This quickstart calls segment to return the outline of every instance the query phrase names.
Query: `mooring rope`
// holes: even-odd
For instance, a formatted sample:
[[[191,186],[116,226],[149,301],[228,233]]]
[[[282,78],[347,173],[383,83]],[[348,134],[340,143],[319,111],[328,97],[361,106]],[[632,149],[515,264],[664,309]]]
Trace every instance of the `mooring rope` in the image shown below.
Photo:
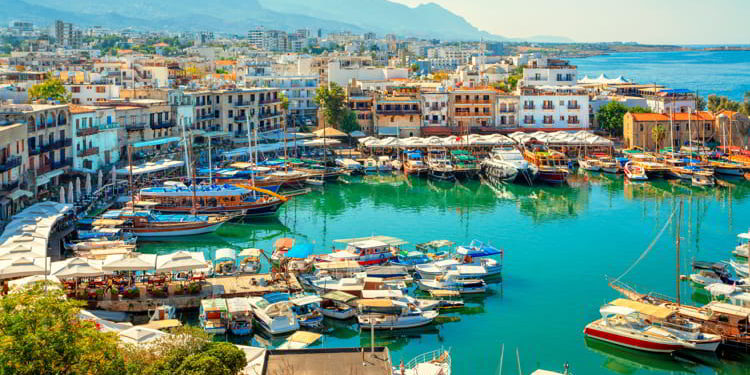
[[[641,262],[652,249],[668,227],[671,222],[677,211],[677,207],[676,204],[670,216],[665,223],[663,227],[644,252],[640,256],[625,272],[615,279],[612,283],[617,283],[622,278],[628,274],[634,268]]]

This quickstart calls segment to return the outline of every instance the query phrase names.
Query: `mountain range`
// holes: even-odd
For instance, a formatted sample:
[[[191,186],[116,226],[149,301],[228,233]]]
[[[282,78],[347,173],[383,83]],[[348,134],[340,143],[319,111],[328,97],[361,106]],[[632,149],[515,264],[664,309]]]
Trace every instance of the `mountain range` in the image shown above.
[[[433,3],[411,7],[386,0],[237,0],[221,0],[210,2],[201,0],[0,0],[0,23],[17,19],[31,21],[38,25],[51,24],[58,19],[73,23],[82,27],[98,25],[114,29],[129,28],[159,31],[211,31],[244,34],[249,30],[259,26],[276,29],[291,30],[302,28],[316,29],[321,28],[326,31],[350,31],[356,33],[372,31],[382,35],[387,33],[425,38],[437,38],[445,40],[477,40],[481,38],[500,41],[509,39],[480,30],[461,17]],[[570,41],[564,38],[543,37],[544,41]],[[523,40],[536,41],[531,38]]]

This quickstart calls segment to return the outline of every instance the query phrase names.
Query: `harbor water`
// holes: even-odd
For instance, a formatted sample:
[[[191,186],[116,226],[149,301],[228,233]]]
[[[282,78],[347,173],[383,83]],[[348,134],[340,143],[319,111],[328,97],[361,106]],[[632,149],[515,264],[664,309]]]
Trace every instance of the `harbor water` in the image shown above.
[[[409,250],[417,243],[446,238],[461,244],[478,238],[505,250],[503,279],[490,284],[487,296],[465,298],[468,306],[458,311],[442,312],[438,322],[422,329],[376,332],[376,344],[389,346],[395,365],[421,353],[443,347],[452,351],[454,375],[499,374],[501,353],[504,344],[503,372],[517,373],[516,349],[524,374],[542,368],[561,372],[566,361],[574,374],[750,373],[750,357],[737,353],[681,359],[635,352],[584,339],[582,331],[586,324],[599,317],[599,306],[620,296],[608,286],[607,278],[619,276],[638,259],[663,227],[680,200],[684,201],[682,225],[681,274],[689,274],[691,260],[719,261],[729,258],[738,234],[750,228],[750,182],[732,181],[735,187],[700,189],[664,180],[630,185],[620,176],[573,174],[568,185],[559,187],[491,186],[478,181],[434,182],[419,178],[369,176],[349,179],[350,184],[330,184],[307,195],[296,197],[281,208],[276,216],[225,225],[216,234],[155,243],[144,242],[139,251],[150,253],[169,253],[177,250],[204,251],[208,259],[216,249],[259,247],[269,252],[277,237],[294,237],[298,243],[314,243],[316,253],[329,253],[335,239],[375,235],[397,236],[410,242]],[[673,221],[646,257],[621,280],[642,291],[676,296],[676,226]],[[312,347],[370,346],[370,331],[360,332],[354,320],[347,322],[327,322],[323,339]],[[682,303],[706,302],[707,297],[686,282],[681,282]],[[232,342],[255,345],[278,344],[284,340],[255,337],[236,339]]]
[[[677,52],[629,53],[617,53],[606,55],[571,59],[571,64],[578,66],[579,79],[587,75],[593,79],[603,73],[612,79],[621,75],[626,79],[642,84],[658,84],[673,88],[681,88],[695,91],[704,96],[711,94],[726,96],[735,101],[742,101],[744,93],[750,91],[750,51],[681,51]]]

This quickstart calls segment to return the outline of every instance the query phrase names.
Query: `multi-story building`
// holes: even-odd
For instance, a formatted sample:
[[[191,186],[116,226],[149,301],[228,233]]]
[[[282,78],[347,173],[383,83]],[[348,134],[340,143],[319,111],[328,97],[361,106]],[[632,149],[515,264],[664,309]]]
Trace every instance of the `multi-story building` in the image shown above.
[[[586,129],[590,127],[589,108],[589,96],[585,89],[573,86],[568,87],[525,87],[521,88],[519,115],[520,127],[529,128],[560,129]]]
[[[316,91],[318,86],[318,76],[314,75],[307,76],[250,76],[245,78],[245,87],[279,88],[288,100],[287,118],[288,118],[287,126],[294,127],[298,127],[304,125],[313,125],[317,117],[318,106],[315,100]]]
[[[457,127],[462,131],[473,128],[484,127],[493,127],[495,122],[495,107],[497,103],[496,95],[497,93],[494,89],[488,88],[458,89],[450,92],[449,108],[449,112],[452,118],[450,122],[450,126]]]
[[[518,123],[519,105],[520,103],[519,96],[510,94],[498,92],[496,97],[497,99],[497,103],[495,109],[496,116],[495,117],[495,126],[499,128],[516,128],[520,125]]]
[[[530,59],[528,63],[524,68],[522,86],[572,86],[577,84],[577,67],[569,64],[569,62],[565,60],[542,58]]]
[[[381,136],[392,136],[405,137],[420,136],[420,131],[422,120],[421,100],[419,98],[407,96],[388,96],[375,99],[374,133]]]
[[[9,22],[9,29],[10,33],[14,36],[21,36],[19,37],[31,36],[33,33],[33,23],[25,21],[14,20]]]
[[[444,127],[448,125],[449,118],[448,114],[449,108],[449,94],[441,88],[434,91],[421,91],[421,106],[422,110],[423,126],[428,127],[433,127],[437,126]]]
[[[25,139],[25,145],[18,148],[17,154],[27,153],[28,157],[25,169],[26,173],[20,179],[26,181],[27,188],[36,196],[42,196],[48,194],[50,185],[57,185],[62,174],[69,170],[72,164],[70,114],[68,104],[32,104],[30,105],[17,105],[3,106],[0,110],[0,120],[4,123],[18,123],[23,124],[26,131],[25,137],[14,136],[16,140]]]
[[[701,111],[692,114],[686,113],[665,114],[655,113],[626,113],[623,120],[623,129],[624,143],[626,147],[639,147],[645,150],[656,150],[673,144],[677,147],[689,144],[690,140],[697,141],[722,138],[717,126],[717,118],[709,112]],[[660,126],[665,130],[665,138],[660,144],[656,144],[656,140],[653,135],[653,128]]]
[[[167,101],[152,99],[136,99],[127,101],[114,101],[101,103],[102,106],[114,107],[118,125],[118,142],[120,146],[120,155],[127,156],[127,146],[131,146],[138,151],[154,152],[167,150],[179,141],[175,128],[176,123],[171,116],[171,109]]]
[[[28,164],[28,154],[26,146],[27,132],[27,124],[10,119],[9,120],[0,120],[0,221],[8,220],[12,216],[20,210],[20,197],[31,195],[28,191],[20,189]],[[5,109],[0,109],[1,113]]]
[[[71,105],[71,122],[73,129],[73,145],[74,149],[73,160],[73,170],[86,173],[95,173],[100,170],[106,170],[120,159],[120,151],[118,141],[118,131],[120,127],[113,107],[102,107]]]
[[[90,83],[86,84],[71,84],[65,85],[66,88],[71,95],[71,104],[89,105],[93,105],[99,102],[107,101],[119,98],[120,94],[120,86],[113,84],[103,84]]]
[[[55,23],[55,38],[58,44],[65,47],[76,47],[80,46],[81,41],[82,37],[82,32],[79,30],[75,30],[72,23],[64,22],[58,19]]]
[[[366,134],[373,134],[374,121],[373,106],[374,101],[373,97],[362,94],[364,93],[359,93],[359,95],[349,95],[347,101],[348,107],[356,116],[360,130]]]

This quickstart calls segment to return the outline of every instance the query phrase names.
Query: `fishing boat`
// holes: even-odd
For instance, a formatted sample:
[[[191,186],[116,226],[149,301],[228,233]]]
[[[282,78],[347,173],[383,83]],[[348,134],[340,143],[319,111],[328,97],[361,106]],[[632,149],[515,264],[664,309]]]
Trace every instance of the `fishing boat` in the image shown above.
[[[717,183],[713,176],[713,172],[710,173],[706,172],[695,172],[691,178],[692,186],[707,187],[713,186]]]
[[[444,290],[455,291],[461,294],[476,294],[486,292],[487,285],[484,280],[473,277],[483,271],[482,267],[473,266],[469,266],[455,271],[448,271],[441,275],[436,276],[434,279],[421,279],[417,281],[419,289],[429,292],[435,290]]]
[[[207,185],[187,186],[181,182],[166,181],[162,187],[152,187],[141,189],[136,198],[136,206],[139,201],[156,202],[151,208],[152,210],[165,213],[179,213],[186,214],[190,213],[207,214],[227,214],[249,216],[256,216],[271,215],[277,212],[278,208],[289,199],[272,191],[246,185],[241,187],[227,184],[219,185]]]
[[[738,238],[738,244],[732,252],[736,256],[741,257],[748,258],[750,254],[750,231],[745,233],[741,233],[737,236]]]
[[[440,349],[421,354],[406,363],[393,368],[392,374],[411,375],[451,375],[452,371],[452,361],[449,350]]]
[[[313,252],[313,244],[295,244],[294,239],[286,238],[282,238],[277,240],[274,246],[274,250],[271,257],[271,265],[276,268],[280,267],[283,264],[288,271],[304,271],[309,270],[312,265],[313,259],[310,258]]]
[[[741,285],[745,282],[735,279],[729,271],[727,263],[711,262],[693,261],[692,266],[694,271],[699,271],[689,275],[691,281],[699,285],[704,286],[716,283],[721,283],[731,285]]]
[[[455,176],[459,178],[475,178],[479,173],[481,167],[476,157],[466,150],[453,150],[449,153]]]
[[[427,164],[428,170],[428,176],[431,178],[441,180],[453,180],[456,178],[453,166],[446,154],[446,151],[441,149],[430,149],[428,152]]]
[[[381,265],[391,261],[395,258],[391,246],[382,241],[371,239],[348,243],[344,250],[338,250],[328,255],[325,259],[332,261],[341,261],[352,260],[357,262],[363,266]]]
[[[260,257],[262,253],[262,250],[253,248],[247,248],[249,249],[244,249],[237,255],[241,258],[240,265],[240,272],[247,274],[255,274],[259,273],[261,268],[261,264]]]
[[[138,210],[127,209],[123,210],[111,210],[104,213],[93,224],[99,227],[113,227],[132,232],[141,238],[152,237],[169,237],[186,236],[212,233],[229,220],[230,216],[167,214],[161,214],[148,210]]]
[[[468,277],[477,278],[484,278],[488,276],[486,269],[480,266],[480,267],[465,265],[454,259],[446,259],[442,260],[438,260],[431,263],[415,266],[415,270],[419,275],[421,279],[433,279],[449,271],[457,271],[461,272]]]
[[[377,160],[377,168],[378,172],[391,172],[393,169],[393,165],[392,165],[390,157],[381,155],[377,157],[376,162]]]
[[[624,172],[627,178],[631,181],[644,181],[648,180],[648,176],[646,174],[644,169],[639,165],[635,164],[629,161],[624,168]]]
[[[199,316],[200,326],[206,333],[215,334],[222,334],[226,333],[227,326],[228,310],[227,304],[225,299],[205,299],[201,301]]]
[[[594,172],[598,172],[601,171],[601,166],[598,161],[599,160],[593,159],[579,159],[578,162],[580,168],[586,171]]]
[[[318,186],[322,186],[325,184],[325,180],[321,177],[310,177],[305,180],[305,184],[309,185]]]
[[[419,327],[430,324],[438,315],[438,311],[422,311],[418,307],[402,302],[389,299],[362,299],[357,302],[358,307],[357,320],[360,328],[367,329],[371,328],[378,329],[405,329]]]
[[[352,159],[346,158],[336,158],[335,161],[336,165],[346,171],[350,174],[359,174],[364,172],[363,165],[358,162]]]
[[[292,309],[296,315],[299,321],[299,325],[302,327],[311,328],[319,328],[322,324],[324,317],[321,310],[321,304],[322,300],[320,296],[307,294],[309,295],[301,295],[290,298],[289,300],[293,305]]]
[[[730,176],[743,177],[744,169],[741,164],[736,163],[732,162],[723,161],[709,160],[708,163],[715,173],[721,175]]]
[[[340,291],[332,291],[321,296],[320,310],[324,317],[341,320],[349,319],[355,317],[356,309],[350,304],[357,299],[357,297],[348,293]]]
[[[405,267],[409,271],[414,271],[415,266],[422,264],[426,264],[432,261],[427,255],[420,251],[411,251],[403,250],[395,254],[395,258],[390,261],[391,264],[397,265]]]
[[[252,309],[246,297],[238,297],[232,298],[226,300],[228,308],[228,316],[229,320],[228,325],[229,332],[234,335],[241,336],[251,335],[252,331],[252,326],[253,320]]]
[[[368,158],[363,161],[363,168],[366,173],[377,173],[378,171],[378,164],[376,159],[372,157]]]
[[[255,323],[263,330],[267,333],[273,335],[280,335],[298,330],[300,326],[296,315],[293,311],[294,305],[287,300],[278,301],[273,303],[262,297],[248,297],[248,301],[252,309],[255,319]]]
[[[598,158],[598,163],[602,172],[610,174],[614,174],[621,173],[622,169],[619,163],[615,159],[610,157],[603,156]]]
[[[420,175],[425,173],[429,170],[423,160],[422,152],[418,150],[414,150],[410,151],[404,151],[404,159],[403,166],[405,174],[416,175]]]
[[[569,173],[567,166],[567,160],[564,154],[556,151],[550,150],[543,144],[532,141],[525,144],[524,156],[525,160],[534,165],[538,168],[538,179],[545,183],[552,184],[562,184],[566,182],[566,178]]]
[[[643,351],[659,353],[671,353],[685,348],[684,341],[653,326],[639,317],[636,310],[626,307],[611,305],[605,305],[599,310],[602,318],[586,325],[583,335],[613,344]]]
[[[654,156],[649,154],[643,153],[635,153],[629,155],[630,161],[633,165],[636,165],[642,168],[644,172],[648,177],[650,179],[663,177],[665,174],[669,173],[669,169],[666,164],[661,162]]]
[[[456,249],[456,253],[462,257],[461,261],[463,265],[478,266],[484,269],[487,277],[500,274],[502,270],[502,263],[489,257],[491,257],[499,255],[502,259],[505,251],[495,248],[495,247],[477,240],[473,240],[468,246],[458,246]]]

